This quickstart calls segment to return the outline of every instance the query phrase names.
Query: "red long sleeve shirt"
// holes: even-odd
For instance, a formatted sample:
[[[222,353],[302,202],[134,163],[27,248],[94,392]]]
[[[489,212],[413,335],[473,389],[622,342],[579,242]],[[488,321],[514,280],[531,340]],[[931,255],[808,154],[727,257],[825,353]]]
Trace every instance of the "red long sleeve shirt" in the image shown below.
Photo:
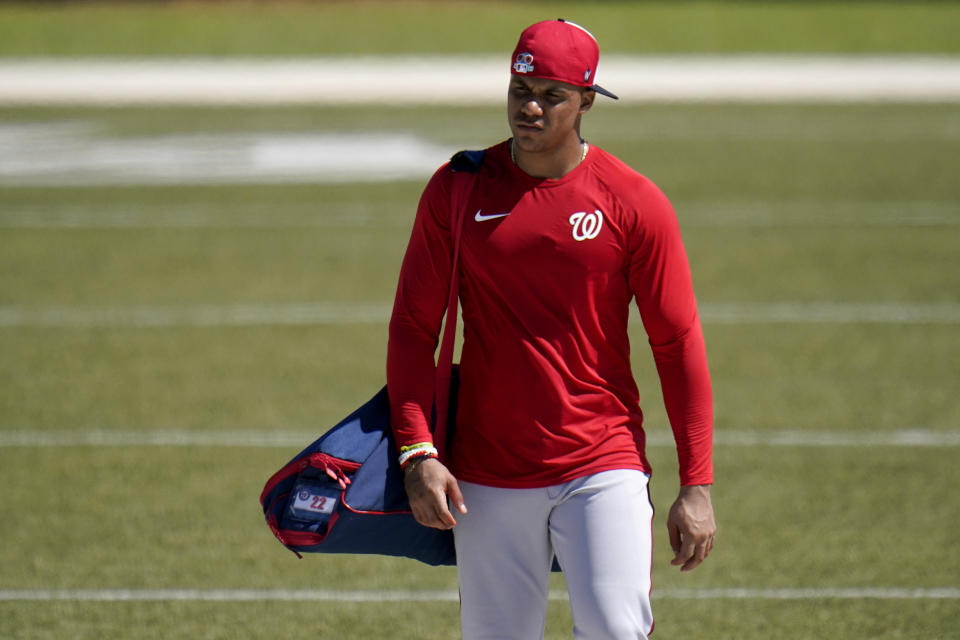
[[[549,486],[605,470],[636,469],[649,472],[638,390],[632,376],[627,328],[630,302],[635,299],[654,355],[667,412],[676,439],[682,485],[712,483],[712,392],[688,263],[675,214],[663,193],[650,181],[605,151],[593,146],[583,162],[560,179],[534,179],[512,164],[507,142],[489,148],[464,214],[459,271],[464,335],[457,414],[448,463],[458,479],[490,486],[522,488]],[[451,172],[445,165],[433,176],[423,193],[401,271],[389,334],[387,373],[392,425],[399,446],[432,440],[428,425],[434,390],[434,355],[447,300],[452,258]]]

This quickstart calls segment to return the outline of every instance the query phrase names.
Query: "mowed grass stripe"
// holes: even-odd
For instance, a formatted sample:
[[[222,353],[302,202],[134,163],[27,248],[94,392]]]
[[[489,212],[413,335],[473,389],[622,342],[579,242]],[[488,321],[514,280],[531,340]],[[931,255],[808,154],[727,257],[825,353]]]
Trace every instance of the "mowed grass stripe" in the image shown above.
[[[392,304],[383,302],[313,302],[278,304],[245,304],[227,305],[205,304],[170,306],[85,307],[75,306],[0,306],[0,328],[97,328],[101,327],[128,328],[276,326],[297,326],[359,324],[380,324],[388,322]],[[863,303],[790,301],[785,302],[701,302],[700,317],[708,324],[870,324],[949,325],[960,324],[960,302],[873,302]]]
[[[22,590],[0,590],[0,601],[89,601],[108,602],[131,601],[206,601],[229,602],[279,601],[362,602],[459,602],[457,590],[302,590],[280,589],[77,589],[66,590],[26,589]],[[879,587],[770,589],[752,588],[655,589],[651,594],[654,599],[705,600],[712,599],[751,600],[821,600],[854,599],[909,600],[960,600],[960,587],[930,588]],[[568,592],[561,590],[551,590],[548,597],[552,600],[568,600]]]
[[[136,430],[76,429],[43,430],[28,429],[0,429],[0,447],[73,447],[82,446],[107,447],[171,446],[176,447],[191,447],[298,448],[318,437],[319,433],[303,430],[292,431],[272,430],[224,430],[168,429]],[[853,447],[960,447],[960,430],[936,430],[916,428],[866,432],[813,429],[772,430],[768,431],[718,428],[715,433],[715,444],[719,446],[740,447]],[[673,439],[667,432],[649,432],[646,439],[649,446],[673,446]]]

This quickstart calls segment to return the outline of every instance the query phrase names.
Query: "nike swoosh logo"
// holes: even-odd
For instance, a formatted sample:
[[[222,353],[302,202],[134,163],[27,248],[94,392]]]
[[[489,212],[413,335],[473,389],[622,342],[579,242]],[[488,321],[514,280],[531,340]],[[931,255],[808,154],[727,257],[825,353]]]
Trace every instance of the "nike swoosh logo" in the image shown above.
[[[487,221],[492,219],[501,218],[510,215],[510,212],[493,214],[482,214],[482,209],[478,209],[475,215],[475,221],[480,222]]]

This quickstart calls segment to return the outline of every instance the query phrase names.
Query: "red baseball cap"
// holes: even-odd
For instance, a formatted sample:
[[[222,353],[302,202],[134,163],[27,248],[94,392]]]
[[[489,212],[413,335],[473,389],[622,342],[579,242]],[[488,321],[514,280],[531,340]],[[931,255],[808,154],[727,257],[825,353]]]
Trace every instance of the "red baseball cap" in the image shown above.
[[[599,57],[599,46],[593,35],[581,26],[561,19],[537,22],[523,31],[516,46],[511,63],[511,74],[554,80],[577,86],[585,87],[614,99],[619,97],[594,83]]]

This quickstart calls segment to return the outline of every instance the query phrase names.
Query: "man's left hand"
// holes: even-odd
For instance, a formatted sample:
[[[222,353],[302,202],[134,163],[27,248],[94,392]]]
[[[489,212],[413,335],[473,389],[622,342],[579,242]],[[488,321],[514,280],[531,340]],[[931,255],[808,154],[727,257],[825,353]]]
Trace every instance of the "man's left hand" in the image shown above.
[[[670,510],[667,523],[670,543],[675,555],[670,565],[680,566],[682,572],[690,571],[703,562],[713,548],[717,529],[710,494],[710,485],[682,486],[679,495]]]

